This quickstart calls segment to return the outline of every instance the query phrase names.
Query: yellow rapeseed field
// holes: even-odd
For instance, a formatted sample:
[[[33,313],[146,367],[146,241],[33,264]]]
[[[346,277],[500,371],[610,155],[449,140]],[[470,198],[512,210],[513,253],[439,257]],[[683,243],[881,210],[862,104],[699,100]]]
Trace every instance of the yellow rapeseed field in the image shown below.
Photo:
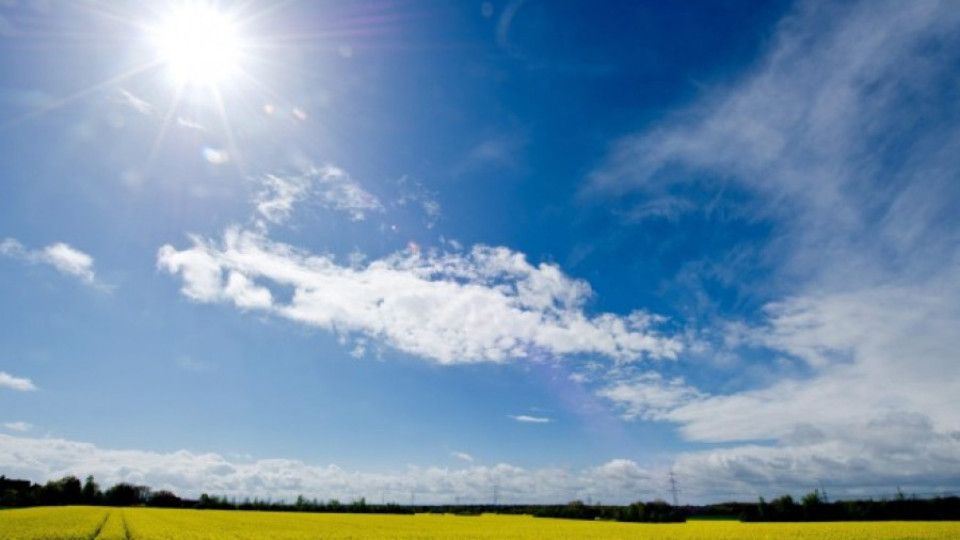
[[[695,521],[684,524],[639,524],[543,519],[521,516],[495,516],[466,517],[445,515],[398,516],[394,515],[319,514],[178,510],[136,508],[59,507],[0,511],[0,539],[9,540],[417,540],[794,540],[960,540],[960,522],[904,522],[777,524],[746,524],[735,522]]]
[[[99,530],[111,512],[110,508],[74,507],[45,507],[16,510],[0,510],[0,540],[60,540],[89,539]]]

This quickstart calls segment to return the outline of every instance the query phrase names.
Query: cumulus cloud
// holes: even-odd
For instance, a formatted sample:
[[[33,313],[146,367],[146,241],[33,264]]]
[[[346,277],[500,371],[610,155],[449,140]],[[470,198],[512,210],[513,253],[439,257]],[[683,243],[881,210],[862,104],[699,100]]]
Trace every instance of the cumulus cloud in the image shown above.
[[[302,494],[310,498],[349,500],[363,498],[378,500],[385,495],[415,493],[417,501],[427,504],[451,503],[456,500],[466,504],[491,502],[496,485],[501,503],[539,502],[562,503],[576,498],[620,502],[663,497],[666,492],[662,474],[645,470],[634,462],[622,458],[599,466],[575,470],[567,468],[528,469],[506,464],[491,466],[468,465],[462,468],[409,466],[397,472],[377,474],[346,470],[336,465],[315,465],[289,459],[264,459],[236,462],[218,454],[181,451],[165,453],[134,450],[104,449],[92,444],[52,438],[39,439],[0,435],[0,468],[10,477],[26,478],[39,482],[68,475],[94,475],[101,485],[129,482],[148,485],[156,489],[168,489],[187,497],[197,497],[202,492],[238,497],[255,497],[291,500]]]
[[[0,242],[0,254],[31,263],[41,263],[51,265],[59,271],[64,274],[73,276],[90,285],[96,285],[96,277],[93,269],[94,261],[90,255],[76,249],[65,243],[56,243],[39,250],[32,250],[28,249],[15,239],[7,238]]]
[[[257,233],[234,228],[227,230],[221,243],[193,237],[193,246],[180,251],[167,244],[158,251],[157,267],[183,279],[182,294],[197,302],[229,302],[242,309],[261,311],[342,334],[360,334],[379,339],[399,350],[445,364],[488,361],[498,362],[544,353],[555,355],[595,354],[626,362],[643,358],[675,358],[682,347],[679,340],[659,335],[654,328],[659,318],[639,311],[623,317],[607,313],[590,316],[583,309],[592,292],[587,283],[567,277],[553,264],[530,265],[523,254],[504,248],[476,246],[468,253],[435,253],[403,252],[361,265],[338,265],[331,256],[309,254],[288,245],[275,242]],[[269,288],[293,290],[288,303],[273,296]]]
[[[501,503],[561,503],[576,499],[616,503],[669,498],[669,470],[676,473],[685,502],[718,502],[734,497],[753,500],[759,495],[770,497],[786,493],[801,494],[817,487],[828,487],[833,497],[872,496],[894,493],[898,485],[908,493],[955,489],[960,479],[960,461],[954,459],[960,436],[936,435],[922,416],[899,415],[868,426],[856,433],[826,437],[811,428],[793,447],[753,445],[683,453],[671,464],[651,467],[623,457],[580,469],[550,467],[531,469],[501,463],[493,466],[466,465],[461,468],[409,466],[391,473],[370,473],[279,458],[232,460],[217,453],[168,452],[104,449],[93,444],[53,438],[32,438],[0,434],[0,468],[9,476],[41,482],[69,475],[94,475],[101,485],[129,482],[173,491],[185,497],[196,497],[203,492],[241,498],[252,497],[292,500],[301,494],[310,498],[349,500],[361,498],[378,499],[386,494],[415,493],[418,503],[441,504],[458,500],[465,504],[491,502],[496,485]],[[921,461],[909,458],[917,450],[923,454]],[[868,448],[863,446],[863,439],[874,441]]]
[[[353,220],[363,220],[368,212],[384,212],[384,207],[378,198],[367,191],[345,171],[332,165],[326,165],[321,167],[310,167],[301,173],[292,175],[268,174],[258,178],[262,188],[255,197],[256,210],[261,217],[271,223],[283,223],[289,219],[296,204],[307,201],[327,209],[347,212]]]
[[[527,415],[508,415],[508,419],[509,418],[517,422],[524,423],[549,423],[553,420],[547,417],[543,417]]]
[[[0,372],[0,387],[8,388],[19,391],[33,391],[37,389],[33,382],[27,378],[22,378],[13,376],[5,372]]]

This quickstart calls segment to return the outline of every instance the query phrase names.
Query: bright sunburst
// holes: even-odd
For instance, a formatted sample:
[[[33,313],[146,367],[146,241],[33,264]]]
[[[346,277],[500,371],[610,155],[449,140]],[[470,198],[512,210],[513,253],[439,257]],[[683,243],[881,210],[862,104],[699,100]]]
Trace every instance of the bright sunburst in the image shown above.
[[[167,17],[156,31],[155,38],[160,59],[167,67],[174,81],[179,85],[191,85],[212,86],[224,83],[238,71],[243,45],[239,35],[236,22],[229,16],[208,3],[192,2],[177,7]]]

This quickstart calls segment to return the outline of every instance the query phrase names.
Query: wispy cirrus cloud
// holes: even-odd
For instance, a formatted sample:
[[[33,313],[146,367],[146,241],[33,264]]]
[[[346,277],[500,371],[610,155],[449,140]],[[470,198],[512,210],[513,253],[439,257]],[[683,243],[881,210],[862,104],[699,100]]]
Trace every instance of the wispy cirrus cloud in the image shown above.
[[[465,462],[472,463],[475,461],[474,457],[466,452],[455,451],[450,453],[451,457],[452,457]]]
[[[3,427],[9,430],[21,432],[25,432],[30,430],[34,426],[26,422],[19,421],[15,422],[8,422],[3,424]]]
[[[522,423],[532,423],[539,424],[550,423],[554,420],[548,417],[537,416],[527,415],[508,415],[507,417],[517,422]]]
[[[103,285],[98,283],[93,269],[94,259],[89,255],[65,243],[56,243],[39,250],[30,250],[13,238],[6,238],[0,244],[0,254],[15,259],[35,264],[40,263],[52,266],[60,272],[77,278],[89,285]]]
[[[145,116],[155,116],[157,112],[156,108],[149,102],[137,96],[125,89],[119,88],[117,91],[117,100],[124,105]]]
[[[951,329],[960,324],[960,309],[954,301],[960,297],[960,282],[953,273],[917,287],[881,287],[817,297],[796,297],[768,306],[769,324],[753,329],[752,341],[806,363],[813,373],[802,379],[787,379],[766,388],[682,402],[665,416],[682,424],[685,435],[696,440],[715,441],[788,438],[797,426],[810,423],[838,433],[845,426],[862,425],[901,411],[924,416],[939,433],[960,433],[960,420],[954,412],[960,401],[955,395],[951,380],[942,376],[953,368],[960,339]]]
[[[822,276],[823,253],[868,268],[876,256],[909,260],[918,251],[935,254],[954,237],[938,238],[939,227],[958,227],[952,204],[960,192],[949,180],[959,165],[952,157],[960,144],[960,130],[952,115],[958,106],[938,89],[954,75],[950,67],[960,48],[956,35],[959,16],[939,1],[842,3],[806,1],[780,23],[770,50],[742,80],[705,93],[702,99],[642,132],[621,138],[589,177],[585,192],[603,196],[626,193],[643,195],[640,214],[667,208],[672,215],[704,207],[689,199],[690,187],[709,188],[711,198],[725,187],[741,189],[749,195],[736,211],[744,219],[770,221],[776,225],[776,252],[786,269]]]
[[[452,172],[456,175],[479,172],[488,169],[520,169],[524,167],[524,153],[529,141],[526,135],[521,131],[516,130],[511,132],[497,134],[483,139],[470,148],[462,160],[454,168]]]
[[[181,293],[194,301],[232,303],[241,309],[261,311],[342,334],[357,333],[378,339],[399,350],[444,364],[487,361],[498,362],[528,357],[535,352],[553,355],[596,354],[618,361],[632,361],[644,358],[675,358],[683,346],[678,339],[662,336],[654,328],[661,319],[640,311],[624,316],[605,313],[590,317],[583,309],[592,292],[588,283],[567,277],[553,264],[531,265],[523,254],[504,248],[477,246],[467,253],[434,253],[402,252],[358,266],[337,264],[331,256],[313,255],[285,244],[274,242],[259,233],[233,228],[225,232],[222,242],[193,237],[193,246],[179,251],[169,244],[158,251],[157,267],[182,279]],[[271,287],[292,290],[291,300],[284,302],[272,294]]]
[[[622,411],[625,418],[639,420],[665,420],[670,418],[670,413],[682,406],[696,401],[704,395],[678,378],[667,380],[660,374],[655,372],[646,372],[634,377],[631,377],[608,384],[597,391],[598,395],[617,404]]]
[[[257,178],[261,188],[254,201],[257,213],[269,223],[279,224],[287,221],[298,203],[314,204],[326,209],[345,212],[355,221],[363,220],[369,212],[384,212],[384,207],[378,198],[366,190],[344,170],[332,165],[325,165],[321,167],[310,167],[297,174],[266,174]]]
[[[400,207],[407,206],[418,206],[425,216],[425,223],[428,229],[433,228],[441,216],[442,212],[440,203],[438,202],[436,194],[430,191],[420,182],[405,176],[400,178],[397,183],[401,193],[395,204]]]
[[[766,358],[769,365],[786,360],[800,367],[757,387],[726,393],[658,375],[608,379],[594,388],[631,418],[674,422],[689,441],[739,443],[744,446],[693,453],[681,459],[679,468],[709,483],[707,470],[717,472],[718,482],[737,483],[745,488],[766,482],[797,486],[811,478],[831,478],[852,490],[885,482],[931,486],[960,486],[960,423],[954,411],[958,403],[948,374],[954,370],[960,299],[960,216],[955,211],[960,195],[955,179],[960,177],[960,104],[941,89],[955,85],[955,66],[960,57],[960,14],[946,2],[844,2],[802,2],[780,23],[769,50],[741,79],[704,93],[701,99],[643,132],[623,137],[591,175],[585,192],[595,196],[640,198],[642,218],[650,214],[644,209],[669,207],[672,220],[703,205],[681,197],[706,187],[737,192],[742,198],[728,201],[739,219],[769,223],[771,234],[750,241],[774,270],[766,282],[747,284],[763,288],[769,300],[760,312],[744,314],[735,340],[721,326],[713,353],[735,357]],[[884,427],[903,436],[896,445],[883,434]]]
[[[5,372],[0,372],[0,387],[6,388],[19,391],[35,391],[37,388],[33,382],[28,378],[16,377]]]

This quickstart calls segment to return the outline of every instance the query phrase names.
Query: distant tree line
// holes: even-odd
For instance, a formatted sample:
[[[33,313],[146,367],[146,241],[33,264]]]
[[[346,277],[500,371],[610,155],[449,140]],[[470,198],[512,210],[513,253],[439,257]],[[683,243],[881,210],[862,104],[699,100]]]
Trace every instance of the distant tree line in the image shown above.
[[[76,476],[67,476],[57,480],[52,480],[42,485],[23,480],[10,479],[0,475],[0,507],[52,506],[65,505],[94,505],[127,506],[150,503],[158,506],[172,498],[179,500],[176,496],[167,491],[152,492],[149,487],[123,483],[117,484],[103,492],[91,475],[82,483]]]
[[[58,506],[65,505],[90,505],[123,506],[145,505],[152,506],[182,506],[182,500],[168,490],[154,491],[148,487],[126,483],[119,483],[103,491],[90,475],[82,483],[76,476],[66,476],[58,480],[52,480],[42,485],[25,480],[10,479],[0,475],[0,507]]]
[[[91,475],[82,482],[75,476],[68,476],[42,484],[34,484],[27,480],[10,479],[0,475],[0,508],[15,508],[19,507],[79,505],[125,507],[137,506],[176,508],[283,511],[364,513],[387,513],[406,514],[413,513],[416,509],[395,504],[371,505],[363,498],[347,503],[342,503],[335,499],[326,501],[308,500],[300,495],[294,503],[245,498],[241,501],[203,493],[198,500],[184,499],[167,490],[155,491],[148,486],[120,483],[105,490],[101,489]]]
[[[439,505],[422,507],[417,512],[444,513],[462,515],[480,515],[486,513],[517,515],[530,515],[534,517],[587,520],[600,520],[630,522],[670,523],[684,522],[686,518],[686,510],[681,507],[674,507],[663,501],[637,502],[625,506],[609,505],[588,505],[578,499],[565,504],[550,505]]]
[[[417,513],[449,513],[461,515],[479,515],[484,513],[519,514],[548,518],[666,523],[685,521],[688,517],[705,518],[717,517],[738,519],[750,522],[811,521],[940,520],[960,520],[960,497],[953,496],[924,499],[908,497],[899,491],[892,499],[828,501],[819,489],[807,494],[798,503],[788,494],[767,502],[762,498],[755,504],[734,502],[702,506],[672,506],[663,501],[637,502],[623,506],[586,504],[580,500],[558,505],[428,505],[370,504],[362,497],[353,501],[307,499],[301,495],[293,502],[244,498],[240,500],[203,493],[197,500],[180,498],[172,492],[129,483],[119,483],[103,491],[91,475],[83,481],[72,475],[40,484],[0,476],[0,508],[71,505],[124,506],[298,512],[412,514]]]
[[[595,520],[605,520],[625,522],[666,523],[678,523],[686,521],[686,514],[683,508],[674,507],[663,501],[643,502],[637,502],[624,506],[612,506],[588,505],[579,500],[563,505],[543,505],[530,507],[529,514],[538,517]]]
[[[845,500],[828,502],[820,490],[815,490],[803,496],[799,502],[789,495],[778,497],[768,502],[761,497],[757,504],[729,503],[698,508],[697,513],[701,518],[716,515],[734,516],[746,522],[800,522],[823,521],[922,521],[960,520],[960,496],[942,496],[927,498],[907,497],[900,489],[892,499],[874,500]]]
[[[395,503],[377,504],[369,504],[364,497],[348,502],[342,502],[336,499],[331,499],[324,501],[316,499],[308,499],[301,495],[292,503],[247,498],[240,500],[202,494],[198,501],[190,501],[190,507],[198,509],[214,509],[227,510],[258,511],[306,512],[341,513],[414,514],[422,507],[403,506]]]
[[[685,512],[660,501],[645,503],[639,502],[624,506],[588,505],[579,500],[562,505],[400,505],[395,503],[371,504],[362,498],[349,502],[341,502],[336,499],[322,501],[299,496],[293,503],[247,498],[240,500],[205,493],[195,500],[181,498],[167,490],[154,491],[148,486],[120,483],[103,491],[91,475],[82,482],[75,476],[68,476],[42,484],[0,476],[0,508],[73,505],[133,506],[208,509],[300,512],[409,514],[418,513],[451,513],[461,515],[479,515],[485,513],[522,514],[548,518],[625,521],[630,522],[681,522],[685,520]]]

